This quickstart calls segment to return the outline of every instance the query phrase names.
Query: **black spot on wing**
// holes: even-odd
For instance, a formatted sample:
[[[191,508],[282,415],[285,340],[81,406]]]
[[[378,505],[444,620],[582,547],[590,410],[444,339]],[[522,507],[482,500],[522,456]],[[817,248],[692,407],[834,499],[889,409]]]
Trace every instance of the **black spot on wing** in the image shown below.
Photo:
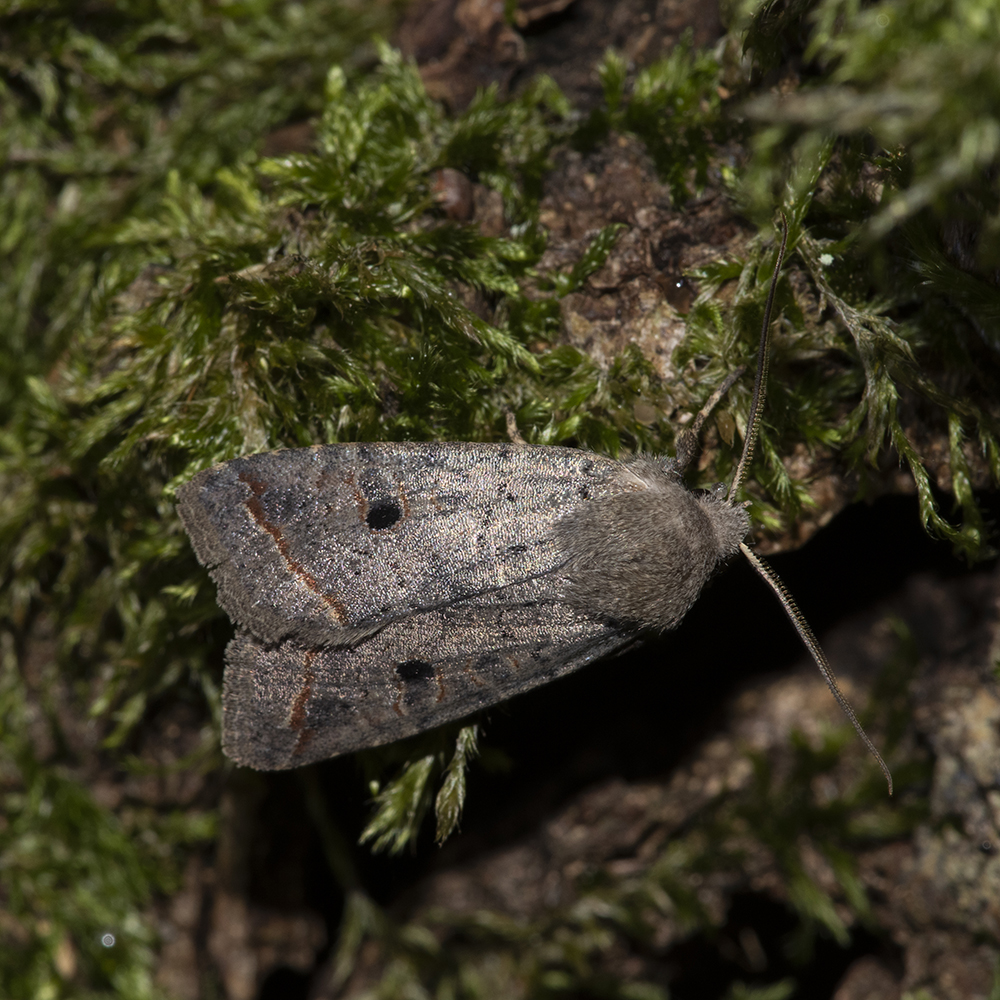
[[[369,528],[374,531],[388,529],[402,517],[403,511],[397,500],[380,500],[374,503],[369,508],[365,520]]]
[[[396,665],[395,670],[400,679],[407,683],[427,681],[433,677],[435,672],[433,666],[425,661],[413,659],[402,662]]]

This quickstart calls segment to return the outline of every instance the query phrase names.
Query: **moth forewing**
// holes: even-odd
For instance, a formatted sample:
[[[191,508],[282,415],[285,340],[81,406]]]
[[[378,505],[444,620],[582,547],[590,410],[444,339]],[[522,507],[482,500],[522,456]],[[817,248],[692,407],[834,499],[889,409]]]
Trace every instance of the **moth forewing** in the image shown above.
[[[235,459],[198,474],[178,491],[180,514],[198,556],[219,586],[219,602],[236,623],[267,644],[293,639],[303,645],[354,645],[388,623],[552,571],[561,560],[552,532],[555,519],[583,498],[599,499],[621,490],[619,462],[573,449],[507,444],[409,443],[326,445],[266,453]]]

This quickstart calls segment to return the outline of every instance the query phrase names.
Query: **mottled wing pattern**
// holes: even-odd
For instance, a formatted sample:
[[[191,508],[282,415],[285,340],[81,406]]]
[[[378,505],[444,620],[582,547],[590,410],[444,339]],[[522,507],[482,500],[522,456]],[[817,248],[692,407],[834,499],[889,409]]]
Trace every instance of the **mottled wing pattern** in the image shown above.
[[[393,622],[552,572],[562,559],[552,528],[558,516],[584,500],[616,494],[623,490],[622,467],[615,461],[573,449],[507,444],[432,443],[331,445],[260,454],[231,461],[200,473],[179,490],[179,510],[198,556],[218,584],[220,603],[234,621],[266,644],[292,639],[305,648],[355,643]]]
[[[393,622],[355,647],[307,649],[291,639],[270,648],[241,631],[228,647],[223,704],[223,746],[228,756],[245,765],[264,770],[289,768],[400,739],[474,712],[553,679],[629,644],[635,637],[583,616],[545,595],[543,586],[535,580],[492,595],[492,602],[481,597]]]

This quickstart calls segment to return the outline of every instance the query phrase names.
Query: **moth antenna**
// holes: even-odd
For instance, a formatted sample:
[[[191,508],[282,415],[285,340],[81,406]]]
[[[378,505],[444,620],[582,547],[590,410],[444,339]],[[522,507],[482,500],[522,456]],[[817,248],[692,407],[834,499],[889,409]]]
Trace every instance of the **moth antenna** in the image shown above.
[[[681,432],[677,440],[675,462],[677,471],[682,474],[698,452],[700,431],[706,420],[722,398],[732,386],[746,371],[746,365],[741,365],[731,372],[712,394],[695,418],[690,427]]]
[[[891,773],[883,758],[865,731],[852,708],[839,688],[831,666],[807,622],[781,580],[770,566],[750,549],[746,544],[741,542],[740,549],[758,574],[773,590],[803,642],[809,651],[835,699],[854,727],[860,738],[877,763],[887,780],[889,795],[893,794],[893,782]]]
[[[831,666],[810,627],[781,580],[769,565],[752,551],[745,543],[741,541],[740,549],[754,569],[773,591],[812,657],[836,701],[877,763],[886,778],[890,797],[893,792],[892,775],[883,758],[861,725],[854,711],[839,688]],[[782,212],[782,238],[771,280],[763,318],[754,388],[743,451],[727,497],[728,504],[734,502],[747,476],[755,448],[766,391],[767,378],[769,366],[770,322],[779,274],[786,253],[789,227],[786,215]]]
[[[771,314],[779,275],[786,251],[788,235],[788,224],[786,215],[782,210],[781,214],[783,229],[782,240],[775,264],[765,308],[758,353],[757,367],[744,447],[738,467],[727,495],[727,502],[733,504],[747,476],[753,455],[766,393],[767,377],[769,365],[770,327]]]

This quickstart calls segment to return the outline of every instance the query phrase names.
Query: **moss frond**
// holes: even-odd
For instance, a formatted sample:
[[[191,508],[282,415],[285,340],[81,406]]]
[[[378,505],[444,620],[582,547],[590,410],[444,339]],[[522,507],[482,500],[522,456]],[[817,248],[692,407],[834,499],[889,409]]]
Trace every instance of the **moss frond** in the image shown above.
[[[382,44],[371,72],[357,72],[357,39],[383,23],[380,10],[309,0],[303,3],[119,5],[79,21],[76,4],[55,2],[2,15],[10,43],[0,57],[3,177],[0,187],[0,302],[7,325],[0,351],[0,616],[2,620],[2,767],[8,824],[0,829],[0,890],[20,929],[0,951],[0,993],[70,995],[54,970],[71,941],[90,989],[106,995],[146,996],[153,940],[143,907],[177,872],[174,855],[213,835],[211,814],[120,815],[95,803],[64,769],[73,756],[65,739],[45,760],[28,738],[28,701],[60,730],[52,692],[64,689],[97,734],[94,757],[136,770],[140,724],[160,702],[182,698],[218,724],[220,656],[231,631],[174,515],[174,487],[210,463],[266,448],[348,440],[504,439],[507,410],[529,440],[612,453],[671,450],[672,424],[638,419],[640,409],[684,420],[738,364],[752,364],[773,253],[771,217],[780,204],[791,218],[791,261],[779,284],[775,371],[754,476],[763,489],[752,512],[777,530],[811,501],[781,460],[796,446],[833,452],[854,472],[900,458],[913,474],[925,523],[972,557],[987,551],[987,528],[976,501],[977,461],[1000,483],[995,374],[997,291],[996,89],[985,56],[997,49],[997,17],[985,0],[900,0],[863,7],[838,0],[760,7],[750,50],[798,48],[812,75],[786,100],[757,96],[742,121],[725,102],[734,67],[685,43],[637,74],[614,52],[599,65],[605,104],[581,120],[552,81],[541,77],[512,99],[487,89],[457,116],[427,98],[416,69]],[[677,207],[711,182],[730,192],[759,230],[736,254],[703,264],[669,386],[634,345],[604,367],[561,341],[561,307],[613,254],[620,227],[601,228],[575,262],[550,273],[540,268],[548,237],[538,220],[544,182],[561,143],[591,150],[615,133],[641,139]],[[489,985],[507,979],[544,991],[626,993],[600,976],[600,959],[620,940],[644,940],[643,907],[668,911],[691,927],[712,928],[678,859],[701,873],[736,856],[720,834],[732,817],[682,839],[642,879],[595,879],[578,905],[530,928],[483,913],[446,932],[495,945],[498,961],[475,972]],[[804,746],[795,788],[762,772],[758,789],[770,847],[784,859],[807,944],[819,929],[842,936],[839,912],[805,875],[793,832],[810,823],[853,913],[866,907],[845,854],[853,836],[899,832],[859,791],[849,806],[816,810],[806,781],[836,759],[838,740],[815,752]],[[477,736],[472,726],[368,758],[378,802],[367,840],[396,852],[414,843],[423,816],[436,806],[439,840],[456,828]],[[439,984],[441,994],[468,995],[457,968],[474,949],[445,955],[429,925],[394,931],[353,880],[342,878],[348,900],[337,975],[344,979],[364,935],[392,942],[386,982]],[[503,205],[504,237],[447,218],[434,199],[433,178],[442,167],[457,170]],[[750,397],[742,382],[727,397],[721,442],[700,474],[702,486],[729,475]],[[312,152],[262,157],[265,136],[278,124],[315,117]],[[961,260],[940,233],[939,217],[977,222],[976,241]],[[222,764],[209,724],[202,742],[176,766],[209,769]],[[933,470],[916,429],[931,427],[945,443],[943,463]],[[37,698],[18,679],[29,652],[45,662]],[[935,480],[953,491],[962,524],[942,515]],[[117,953],[97,943],[106,921],[122,926]],[[114,854],[125,874],[112,886],[102,860]],[[756,151],[744,166],[732,149],[743,139]],[[656,996],[657,985],[634,982],[632,995]],[[80,889],[55,895],[51,875]]]

